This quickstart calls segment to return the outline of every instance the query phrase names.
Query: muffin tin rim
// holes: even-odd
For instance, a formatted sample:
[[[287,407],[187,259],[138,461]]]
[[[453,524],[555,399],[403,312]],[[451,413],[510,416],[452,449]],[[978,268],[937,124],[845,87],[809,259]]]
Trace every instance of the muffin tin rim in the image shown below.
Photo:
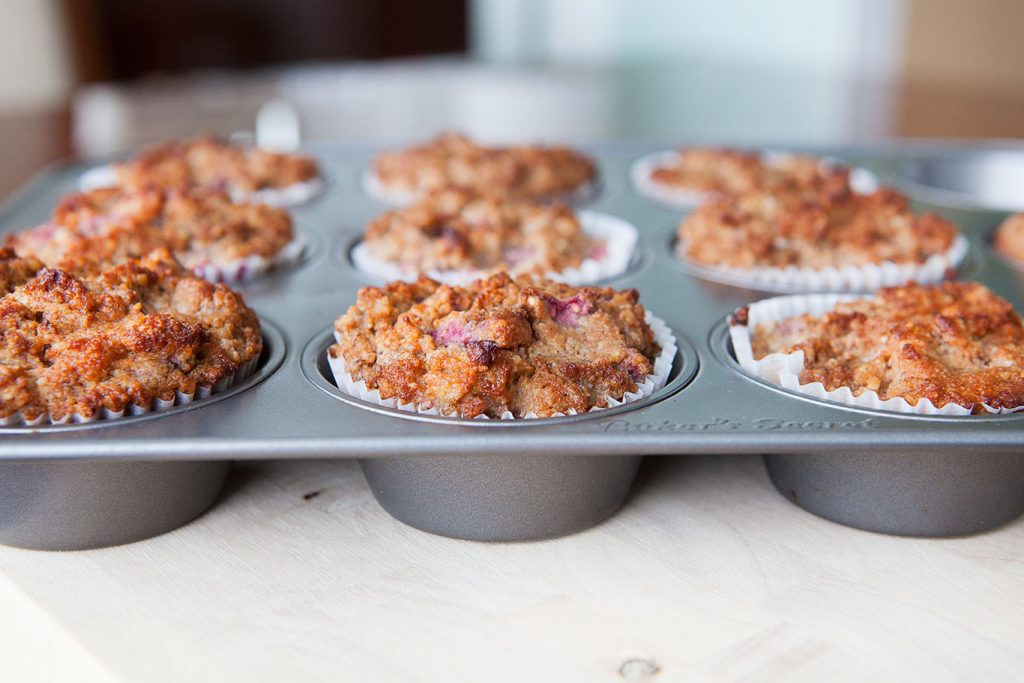
[[[936,186],[918,179],[915,175],[915,169],[929,163],[953,160],[957,162],[972,161],[994,156],[1014,157],[1024,167],[1024,148],[1012,146],[1004,143],[1013,142],[1020,146],[1020,141],[1002,141],[1004,145],[986,146],[971,146],[969,141],[960,141],[968,144],[959,148],[939,146],[932,148],[926,148],[929,153],[915,158],[905,158],[895,165],[891,173],[892,179],[899,189],[917,199],[939,206],[968,211],[1003,211],[1007,212],[1024,211],[1024,204],[1012,207],[985,200],[975,193]]]
[[[322,364],[329,346],[334,343],[333,324],[312,337],[303,348],[300,358],[302,373],[306,380],[315,387],[335,399],[364,410],[393,417],[448,426],[483,428],[524,428],[550,426],[615,416],[653,405],[673,396],[688,387],[699,373],[701,362],[695,346],[673,327],[669,326],[677,346],[676,356],[666,384],[653,392],[650,396],[610,408],[567,416],[529,419],[472,419],[452,416],[426,415],[373,404],[340,390],[328,377]]]

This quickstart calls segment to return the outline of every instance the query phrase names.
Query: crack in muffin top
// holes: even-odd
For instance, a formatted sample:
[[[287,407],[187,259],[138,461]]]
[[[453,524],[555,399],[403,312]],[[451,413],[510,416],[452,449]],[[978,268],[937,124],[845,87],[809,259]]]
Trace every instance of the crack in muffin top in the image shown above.
[[[225,286],[207,282],[182,269],[167,251],[158,251],[94,275],[79,275],[70,270],[46,268],[36,259],[20,259],[9,249],[0,250],[0,418],[19,413],[31,420],[47,413],[53,420],[76,414],[91,418],[104,408],[117,412],[132,403],[147,407],[154,399],[171,400],[177,391],[190,393],[229,378],[261,353],[262,343],[257,315],[246,306],[241,295]]]
[[[416,283],[393,282],[382,288],[361,288],[355,304],[335,323],[337,342],[328,349],[332,357],[344,359],[347,372],[387,398],[439,409],[442,414],[470,418],[482,415],[497,418],[507,411],[519,418],[531,413],[541,417],[607,406],[607,398],[621,399],[652,373],[659,349],[635,290],[572,286],[524,277],[515,280],[502,273],[464,287],[446,286],[422,276]]]
[[[463,190],[446,189],[434,191],[410,207],[385,213],[368,226],[364,239],[367,248],[377,259],[398,265],[409,272],[422,273],[433,271],[489,271],[504,270],[513,274],[558,272],[579,266],[587,258],[600,258],[606,242],[587,237],[573,211],[560,204],[549,205],[523,200],[510,200],[477,195]]]
[[[751,333],[752,350],[756,360],[773,353],[804,352],[805,367],[800,376],[801,384],[821,382],[829,391],[848,386],[856,396],[871,389],[884,400],[900,396],[913,406],[921,399],[929,399],[937,408],[953,402],[977,413],[986,413],[982,403],[997,409],[1024,406],[1024,326],[1010,303],[976,282],[952,282],[930,286],[914,284],[881,289],[875,298],[838,303],[835,309],[819,317],[805,314],[780,321],[761,323]],[[745,324],[744,309],[740,309],[736,322]]]
[[[566,147],[527,146],[505,147],[490,147],[479,145],[463,135],[446,133],[423,145],[381,154],[373,161],[375,175],[386,187],[421,195],[433,190],[448,187],[459,187],[494,196],[542,199],[563,196],[593,182],[598,175],[594,162],[582,153]]]
[[[119,185],[128,189],[138,190],[152,188],[185,190],[198,188],[224,192],[236,199],[265,189],[279,189],[319,178],[320,170],[315,160],[302,155],[277,153],[257,147],[243,147],[222,142],[210,136],[202,136],[197,138],[163,143],[146,148],[132,160],[112,165]]]
[[[845,182],[837,179],[826,183],[822,188],[782,193],[754,191],[707,202],[683,219],[678,229],[679,251],[683,258],[705,265],[746,269],[757,267],[838,268],[890,262],[920,264],[952,247],[959,233],[955,225],[934,213],[918,214],[911,211],[907,197],[887,187],[866,195],[853,192]]]
[[[291,219],[287,211],[261,204],[234,203],[223,193],[200,189],[131,191],[118,188],[104,188],[70,195],[60,201],[50,221],[33,229],[7,236],[4,243],[22,256],[32,256],[51,266],[58,266],[70,258],[80,270],[86,259],[94,264],[94,269],[103,269],[161,248],[169,249],[181,264],[190,269],[208,265],[225,265],[255,256],[272,258],[295,237]]]
[[[675,188],[710,194],[734,194],[755,191],[778,192],[822,187],[826,184],[849,184],[849,169],[845,166],[827,166],[820,157],[795,154],[780,154],[767,158],[758,152],[726,148],[692,147],[679,150],[674,163],[658,166],[651,171],[650,179],[654,182]]]

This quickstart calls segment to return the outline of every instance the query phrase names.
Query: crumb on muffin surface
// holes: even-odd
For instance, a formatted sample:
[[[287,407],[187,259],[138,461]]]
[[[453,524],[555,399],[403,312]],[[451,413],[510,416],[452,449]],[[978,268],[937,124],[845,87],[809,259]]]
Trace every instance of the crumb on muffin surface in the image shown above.
[[[993,237],[993,246],[1002,254],[1018,261],[1024,262],[1024,213],[1016,213],[1007,217],[998,227]]]
[[[820,189],[781,194],[751,192],[708,202],[683,219],[677,232],[682,257],[703,265],[748,269],[756,267],[840,268],[886,262],[920,264],[952,247],[959,233],[955,225],[934,213],[919,214],[912,212],[907,198],[894,190],[884,188],[869,194],[853,193],[848,186],[827,183]]]
[[[596,180],[597,171],[593,161],[581,153],[567,147],[540,146],[492,147],[480,145],[463,135],[444,134],[422,145],[378,155],[373,164],[375,175],[385,186],[418,195],[444,187],[459,187],[497,196],[527,198],[556,198],[574,191]]]
[[[827,183],[849,183],[849,170],[844,167],[829,167],[818,157],[796,154],[781,154],[767,160],[761,153],[730,148],[692,147],[679,150],[674,163],[656,167],[649,178],[656,183],[675,188],[714,195],[761,191],[777,192],[819,187]]]
[[[433,191],[410,207],[384,213],[369,225],[363,240],[371,254],[380,260],[397,264],[410,272],[451,271],[489,271],[504,270],[514,274],[555,272],[577,267],[587,258],[599,258],[605,242],[587,237],[575,213],[561,204],[549,205],[523,200],[503,200],[454,189]]]
[[[838,303],[834,310],[819,317],[806,314],[783,320],[760,324],[750,332],[753,354],[757,360],[773,353],[804,352],[805,367],[800,376],[801,384],[821,382],[828,391],[848,386],[856,396],[871,389],[884,400],[900,396],[913,406],[927,398],[938,408],[951,402],[985,414],[984,403],[995,408],[1013,408],[1024,404],[1024,326],[1011,304],[979,283],[951,282],[938,285],[911,284],[881,289],[875,298]]]
[[[70,270],[45,268],[36,260],[17,258],[11,249],[0,248],[0,389],[0,418],[20,412],[29,420],[48,413],[54,420],[76,413],[89,418],[104,408],[117,412],[130,404],[148,405],[155,399],[172,400],[176,391],[193,392],[199,387],[210,387],[233,375],[262,351],[259,319],[234,290],[199,279],[181,268],[166,251],[158,251],[93,275],[77,275]]]
[[[201,137],[158,144],[145,149],[133,159],[113,165],[118,184],[129,189],[161,188],[186,189],[201,188],[242,195],[269,189],[279,189],[319,178],[320,170],[315,160],[302,155],[277,153],[256,147],[244,147],[222,142],[210,136]]]
[[[540,417],[606,406],[608,397],[619,399],[650,375],[659,349],[635,290],[616,291],[609,288],[578,287],[499,274],[464,287],[445,286],[422,276],[416,283],[393,282],[382,288],[368,287],[359,291],[356,303],[336,321],[335,329],[340,341],[329,348],[332,357],[343,357],[349,375],[380,391],[382,397],[437,408],[445,415],[500,417],[507,410],[518,418],[532,412]]]
[[[223,193],[197,189],[180,191],[151,189],[134,191],[117,188],[102,188],[67,196],[58,205],[50,221],[31,230],[7,235],[4,242],[22,256],[32,256],[51,266],[58,266],[69,258],[80,262],[86,258],[102,269],[161,248],[167,248],[181,264],[190,269],[210,264],[225,265],[253,256],[272,257],[294,238],[291,217],[284,210],[260,204],[234,203]]]

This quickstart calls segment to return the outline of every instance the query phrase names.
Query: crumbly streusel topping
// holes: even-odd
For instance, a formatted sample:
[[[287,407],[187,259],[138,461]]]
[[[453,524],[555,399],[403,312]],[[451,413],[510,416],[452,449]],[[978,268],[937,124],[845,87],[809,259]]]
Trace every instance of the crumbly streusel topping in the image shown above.
[[[800,377],[801,383],[821,382],[829,390],[848,386],[856,396],[868,390],[877,391],[883,400],[900,396],[913,405],[925,397],[939,408],[951,402],[983,413],[982,403],[997,408],[1011,408],[1024,404],[1024,326],[1011,304],[978,283],[953,282],[930,286],[914,284],[881,289],[875,298],[839,303],[834,310],[818,318],[806,314],[785,320],[757,325],[751,335],[753,354],[758,359],[772,353],[804,352],[805,368]],[[745,322],[741,308],[739,322]]]
[[[223,193],[197,189],[183,191],[155,189],[132,191],[116,188],[104,188],[67,196],[58,205],[50,222],[24,232],[7,236],[6,243],[20,255],[36,257],[48,265],[57,266],[69,259],[89,259],[98,268],[105,268],[160,248],[167,248],[181,264],[190,269],[208,265],[225,265],[253,256],[272,257],[294,238],[292,220],[286,211],[260,204],[235,204]]]
[[[597,173],[594,163],[581,153],[566,147],[523,146],[517,147],[489,147],[480,145],[461,135],[450,134],[441,136],[423,145],[379,155],[374,162],[374,170],[380,181],[387,187],[420,195],[439,188],[458,187],[496,196],[527,198],[556,198],[572,192],[594,181]]]
[[[198,386],[211,387],[234,374],[262,351],[258,318],[234,290],[199,279],[181,268],[165,250],[90,276],[75,275],[72,271],[46,268],[36,260],[18,259],[10,249],[0,249],[0,271],[4,287],[0,292],[0,418],[20,412],[30,420],[47,413],[56,420],[73,413],[91,417],[104,407],[116,412],[131,404],[148,405],[155,399],[172,400],[176,391],[194,392]]]
[[[760,266],[783,268],[791,266],[815,269],[873,264],[889,261],[900,264],[920,263],[951,248],[958,234],[956,226],[934,213],[918,214],[911,211],[906,197],[886,187],[870,194],[853,193],[845,184],[827,183],[821,189],[787,193],[751,192],[707,202],[682,220],[678,232],[682,257],[701,264],[747,269]]]
[[[680,150],[674,164],[656,167],[651,174],[651,180],[675,188],[710,194],[734,194],[754,191],[777,192],[822,187],[827,183],[849,184],[849,168],[826,166],[819,157],[794,154],[782,154],[767,158],[754,151],[744,151],[728,148],[710,148],[694,147]]]
[[[993,238],[993,246],[1000,252],[1006,256],[1024,262],[1024,213],[1017,213],[1009,216],[999,225]]]
[[[571,210],[561,204],[549,205],[523,200],[505,200],[477,195],[461,190],[449,189],[432,192],[413,206],[385,213],[368,226],[364,239],[367,248],[378,259],[399,265],[410,272],[423,273],[433,271],[466,270],[488,272],[503,270],[513,274],[557,272],[577,267],[587,258],[600,258],[605,246],[603,241],[591,239],[583,231],[579,221]]]
[[[318,178],[320,173],[317,163],[311,158],[295,154],[280,154],[256,147],[243,147],[221,142],[209,136],[164,143],[147,148],[132,160],[114,165],[119,185],[130,189],[167,188],[182,190],[199,188],[224,192],[236,197],[268,189],[279,189]]]
[[[531,412],[541,417],[607,405],[608,397],[620,399],[651,373],[659,350],[635,291],[567,285],[500,274],[464,287],[451,287],[422,277],[417,283],[393,282],[382,288],[360,289],[356,303],[334,325],[340,341],[328,350],[333,357],[343,357],[349,374],[390,398],[440,408],[441,412],[469,418],[483,414],[497,418],[507,410],[519,418]]]

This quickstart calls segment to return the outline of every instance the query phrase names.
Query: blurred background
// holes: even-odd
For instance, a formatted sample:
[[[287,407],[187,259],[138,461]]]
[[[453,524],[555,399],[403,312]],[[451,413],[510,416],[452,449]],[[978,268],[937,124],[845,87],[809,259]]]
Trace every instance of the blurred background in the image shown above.
[[[719,0],[288,0],[0,0],[0,197],[48,162],[68,155],[103,156],[162,139],[209,131],[225,135],[251,129],[258,108],[269,99],[284,98],[298,109],[306,138],[347,141],[408,140],[457,129],[490,141],[583,140],[617,137],[716,143],[825,144],[899,136],[1024,138],[1024,3],[1019,0]]]

